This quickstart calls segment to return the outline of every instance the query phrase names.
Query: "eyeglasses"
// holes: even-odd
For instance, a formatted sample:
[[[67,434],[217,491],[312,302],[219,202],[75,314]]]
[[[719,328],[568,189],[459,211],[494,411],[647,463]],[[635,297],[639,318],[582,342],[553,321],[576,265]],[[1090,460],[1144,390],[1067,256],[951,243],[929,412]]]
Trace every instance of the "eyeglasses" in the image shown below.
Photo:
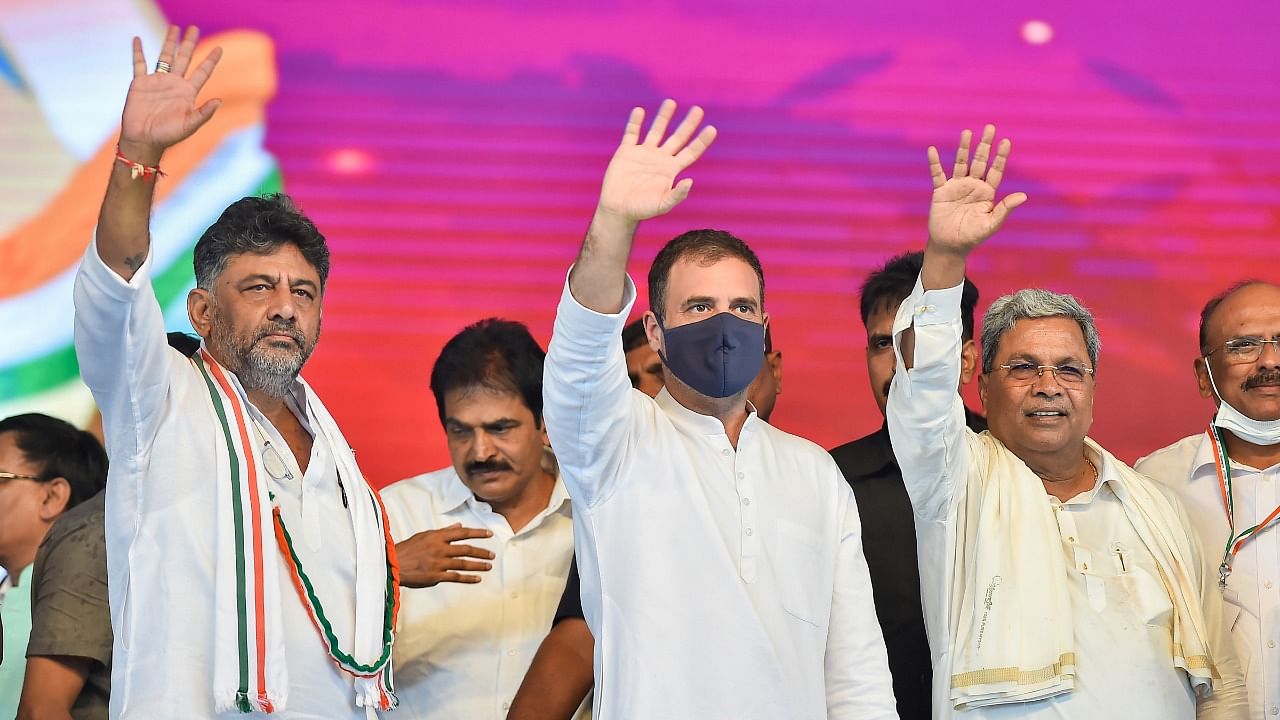
[[[1054,365],[1038,365],[1027,362],[1016,362],[997,366],[1006,370],[1006,380],[1012,383],[1020,385],[1030,384],[1034,382],[1046,371],[1051,371],[1057,382],[1064,386],[1078,386],[1084,384],[1086,377],[1094,375],[1095,369],[1074,364]]]
[[[38,476],[23,474],[17,474],[9,472],[4,472],[0,471],[0,484],[14,480],[24,479],[37,481],[41,481],[44,479]]]
[[[1275,351],[1280,352],[1280,336],[1269,340],[1258,337],[1249,336],[1230,339],[1222,345],[1206,353],[1205,358],[1220,350],[1225,350],[1223,357],[1228,364],[1243,364],[1256,362],[1261,356],[1264,347],[1269,344],[1274,346]]]

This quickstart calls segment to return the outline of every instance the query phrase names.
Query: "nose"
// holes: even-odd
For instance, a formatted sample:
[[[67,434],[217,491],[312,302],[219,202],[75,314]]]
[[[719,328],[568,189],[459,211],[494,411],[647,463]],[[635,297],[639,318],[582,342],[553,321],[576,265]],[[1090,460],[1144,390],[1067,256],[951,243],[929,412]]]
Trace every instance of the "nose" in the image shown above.
[[[482,429],[477,429],[473,437],[472,450],[473,461],[484,461],[492,459],[496,454],[496,447],[491,437]]]
[[[291,323],[297,315],[296,299],[291,288],[284,283],[279,283],[272,298],[272,302],[268,310],[268,318],[273,321],[285,324]]]
[[[1037,395],[1052,396],[1062,395],[1063,391],[1062,387],[1058,380],[1055,369],[1043,367],[1040,369],[1037,377],[1033,384],[1033,390]]]

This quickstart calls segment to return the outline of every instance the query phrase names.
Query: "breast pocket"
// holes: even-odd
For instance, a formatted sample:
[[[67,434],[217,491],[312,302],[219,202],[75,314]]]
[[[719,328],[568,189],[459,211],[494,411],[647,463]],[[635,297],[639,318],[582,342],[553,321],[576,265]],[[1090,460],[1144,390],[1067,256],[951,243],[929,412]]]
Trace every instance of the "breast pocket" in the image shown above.
[[[796,524],[780,520],[777,525],[775,568],[778,582],[778,591],[781,604],[788,613],[798,619],[816,627],[826,627],[831,601],[831,571],[828,567],[828,555],[819,536]]]

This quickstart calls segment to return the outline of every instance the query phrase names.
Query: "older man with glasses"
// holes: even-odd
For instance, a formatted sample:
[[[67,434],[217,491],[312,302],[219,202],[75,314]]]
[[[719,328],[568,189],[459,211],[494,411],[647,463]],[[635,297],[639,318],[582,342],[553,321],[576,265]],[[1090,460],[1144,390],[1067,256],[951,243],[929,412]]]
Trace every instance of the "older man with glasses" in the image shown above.
[[[960,373],[962,334],[960,300],[968,255],[992,234],[1027,197],[1019,192],[994,202],[1011,146],[1006,138],[992,153],[995,128],[988,125],[970,163],[970,132],[963,133],[952,177],[947,178],[934,147],[928,152],[934,186],[924,264],[915,289],[899,309],[893,328],[897,368],[888,399],[887,418],[892,442],[915,513],[923,600],[935,666],[933,699],[935,718],[1098,718],[1124,716],[1139,718],[1245,717],[1243,679],[1221,619],[1221,598],[1180,503],[1169,493],[1131,469],[1086,436],[1091,423],[1100,340],[1091,314],[1071,296],[1030,288],[994,301],[983,320],[981,391],[990,431],[978,435],[966,428],[963,404],[955,391]]]
[[[1193,363],[1200,395],[1216,402],[1217,410],[1205,430],[1181,440],[1139,461],[1137,469],[1169,487],[1184,501],[1204,550],[1205,572],[1218,578],[1225,601],[1223,624],[1229,628],[1237,654],[1246,668],[1250,717],[1258,719],[1280,713],[1280,609],[1280,538],[1273,526],[1280,509],[1280,387],[1280,287],[1266,282],[1248,281],[1232,286],[1208,301],[1200,315],[1199,352]]]

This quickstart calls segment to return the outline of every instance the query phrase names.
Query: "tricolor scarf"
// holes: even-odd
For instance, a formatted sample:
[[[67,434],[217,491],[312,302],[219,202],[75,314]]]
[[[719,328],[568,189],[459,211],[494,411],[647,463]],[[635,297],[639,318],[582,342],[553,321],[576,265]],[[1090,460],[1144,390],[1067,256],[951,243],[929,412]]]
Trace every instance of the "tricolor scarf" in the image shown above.
[[[1041,480],[1000,441],[987,433],[967,436],[971,458],[965,479],[966,493],[956,520],[957,540],[951,575],[948,613],[953,619],[948,643],[952,649],[950,666],[936,669],[950,675],[950,699],[956,709],[1038,700],[1072,690],[1077,672],[1072,609],[1066,564],[1055,517]],[[1193,688],[1206,689],[1219,675],[1210,653],[1200,594],[1203,568],[1199,552],[1174,504],[1149,481],[1086,437],[1086,452],[1098,459],[1097,468],[1106,473],[1127,518],[1155,563],[1161,584],[1173,606],[1170,664],[1185,671]]]
[[[238,382],[203,349],[190,359],[207,388],[219,432],[217,481],[215,594],[213,694],[216,712],[269,713],[286,709],[289,684],[278,573],[287,571],[332,660],[340,669],[354,677],[354,705],[389,710],[398,704],[392,685],[391,659],[395,621],[399,600],[399,574],[385,511],[376,492],[366,484],[332,417],[305,383],[308,410],[318,439],[328,443],[341,478],[350,482],[348,509],[354,529],[356,567],[354,648],[340,648],[323,605],[324,599],[349,588],[317,587],[307,574],[293,546],[289,532],[270,493],[258,443],[254,443],[247,398]]]

